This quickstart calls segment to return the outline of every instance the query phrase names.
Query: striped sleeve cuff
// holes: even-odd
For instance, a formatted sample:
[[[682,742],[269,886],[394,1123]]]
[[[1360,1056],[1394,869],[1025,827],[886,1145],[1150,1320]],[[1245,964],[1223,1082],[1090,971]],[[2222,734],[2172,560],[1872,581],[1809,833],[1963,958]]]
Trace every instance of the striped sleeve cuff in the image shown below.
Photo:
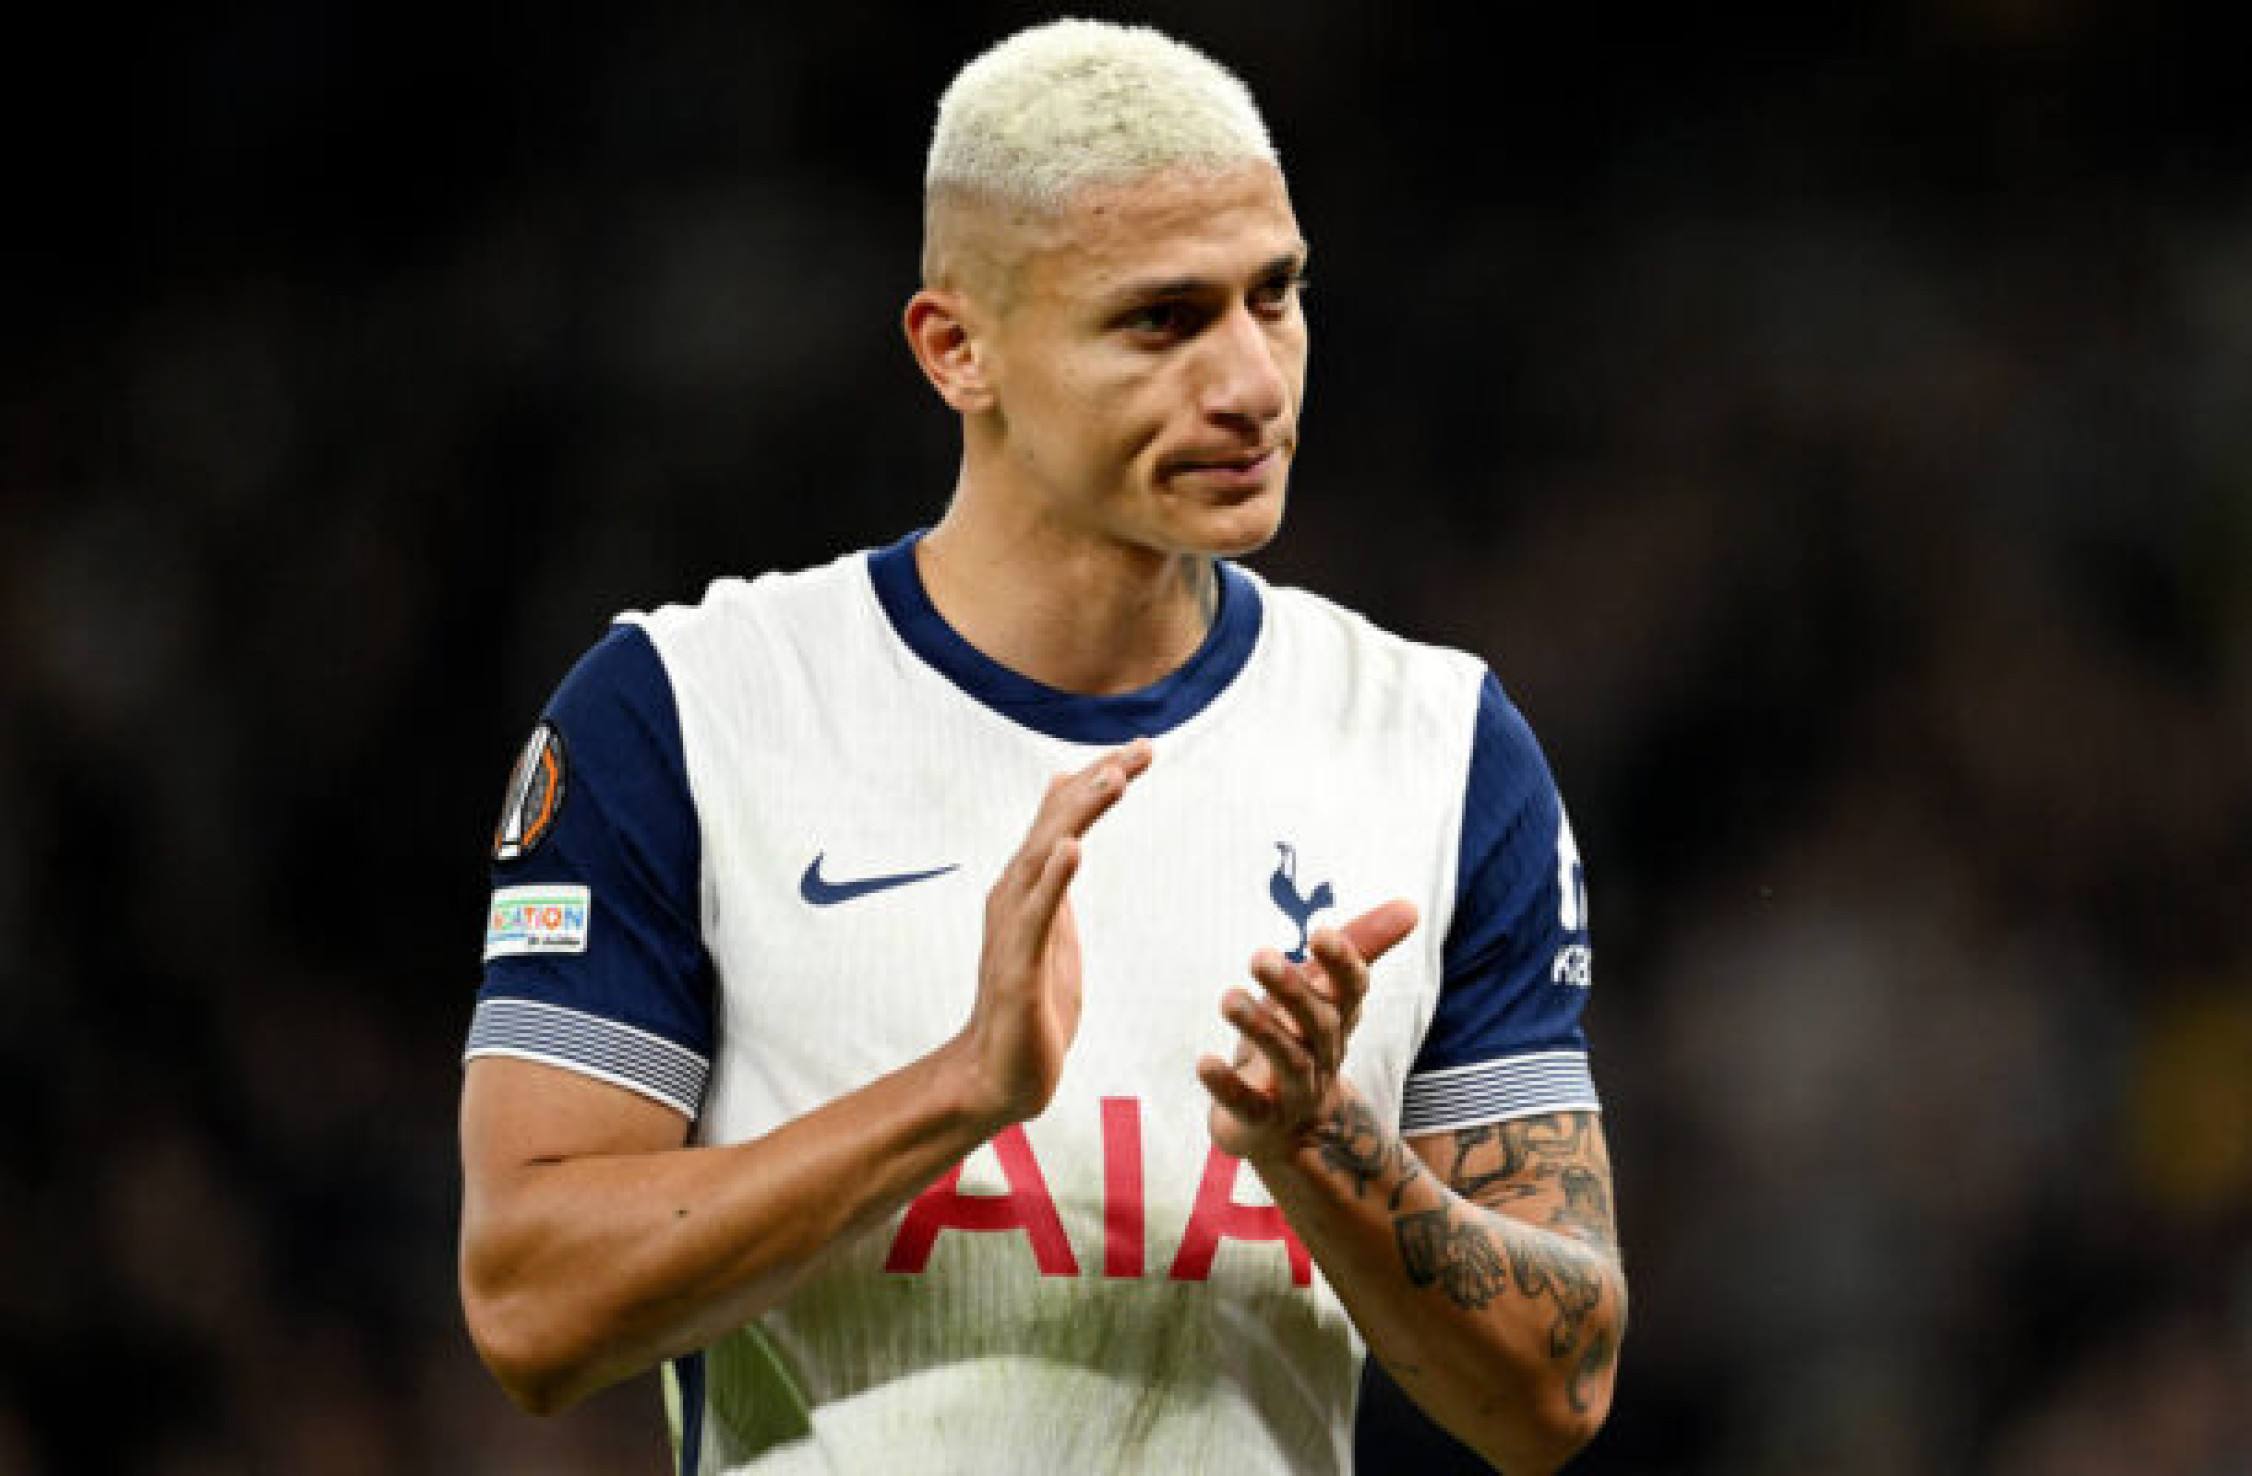
[[[1584,1051],[1562,1050],[1531,1053],[1410,1075],[1405,1085],[1400,1131],[1404,1134],[1450,1131],[1492,1122],[1552,1112],[1601,1110]]]
[[[606,1081],[651,1098],[694,1120],[698,1115],[710,1068],[707,1059],[654,1033],[567,1007],[517,998],[487,997],[477,1003],[463,1060],[486,1056],[512,1057],[548,1064]]]

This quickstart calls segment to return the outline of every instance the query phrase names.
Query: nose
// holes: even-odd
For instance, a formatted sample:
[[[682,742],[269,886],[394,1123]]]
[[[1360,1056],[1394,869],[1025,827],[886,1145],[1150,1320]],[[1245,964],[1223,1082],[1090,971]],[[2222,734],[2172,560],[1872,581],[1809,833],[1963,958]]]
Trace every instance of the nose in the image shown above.
[[[1240,302],[1207,335],[1208,358],[1203,389],[1203,409],[1210,419],[1239,428],[1258,430],[1282,416],[1289,407],[1289,385],[1284,358],[1286,350],[1269,327]]]

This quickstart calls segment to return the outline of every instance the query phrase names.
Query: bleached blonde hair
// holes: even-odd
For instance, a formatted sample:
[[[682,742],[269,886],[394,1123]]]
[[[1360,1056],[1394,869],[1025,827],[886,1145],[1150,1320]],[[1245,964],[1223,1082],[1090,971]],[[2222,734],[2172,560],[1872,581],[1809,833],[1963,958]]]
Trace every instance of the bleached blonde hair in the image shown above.
[[[1079,190],[1181,165],[1217,171],[1247,164],[1280,162],[1262,118],[1246,84],[1206,54],[1150,28],[1066,18],[1019,31],[966,64],[941,96],[925,171],[925,278],[933,276],[934,212],[942,203],[962,199],[1039,214],[1054,213]]]

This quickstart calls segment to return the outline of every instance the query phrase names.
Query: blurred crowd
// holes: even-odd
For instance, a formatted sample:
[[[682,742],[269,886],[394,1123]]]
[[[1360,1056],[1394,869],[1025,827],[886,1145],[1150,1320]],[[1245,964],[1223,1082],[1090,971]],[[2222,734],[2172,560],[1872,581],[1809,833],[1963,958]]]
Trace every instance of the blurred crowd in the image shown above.
[[[1586,853],[1598,955],[1590,1021],[1636,1302],[1613,1424],[1574,1469],[1595,1472],[2235,1476],[2252,1469],[2252,159],[2242,104],[2191,40],[2095,6],[1939,5],[1857,31],[1525,36],[1322,6],[1281,30],[1244,4],[1146,11],[1242,69],[1269,109],[1315,258],[1313,379],[1290,523],[1258,567],[1490,660],[1546,743]],[[549,688],[615,610],[692,597],[714,574],[807,564],[935,519],[953,475],[953,425],[916,379],[894,325],[915,273],[919,157],[931,101],[957,64],[1032,13],[823,6],[780,34],[748,14],[520,29],[496,16],[442,34],[335,3],[55,40],[63,62],[106,64],[56,115],[0,385],[0,1104],[0,1472],[613,1472],[663,1469],[655,1389],[641,1381],[550,1423],[516,1415],[474,1362],[453,1301],[455,1064],[476,978],[484,846],[511,757]],[[1456,1458],[1379,1391],[1363,1424],[1366,1469],[1443,1470]]]

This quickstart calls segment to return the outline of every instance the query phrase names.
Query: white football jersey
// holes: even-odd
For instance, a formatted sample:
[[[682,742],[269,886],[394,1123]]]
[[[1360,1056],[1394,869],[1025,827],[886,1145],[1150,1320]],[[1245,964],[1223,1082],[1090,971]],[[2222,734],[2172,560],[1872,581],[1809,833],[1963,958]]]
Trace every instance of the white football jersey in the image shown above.
[[[671,1104],[709,1145],[753,1139],[930,1051],[961,1030],[975,995],[985,893],[1023,838],[1048,780],[1139,734],[1154,739],[1155,763],[1091,831],[1071,894],[1082,947],[1084,1015],[1053,1102],[1039,1118],[1003,1132],[875,1230],[839,1245],[789,1302],[671,1370],[683,1472],[1313,1472],[1348,1470],[1361,1346],[1341,1304],[1249,1170],[1212,1146],[1195,1060],[1235,1045],[1218,1005],[1260,946],[1302,951],[1309,931],[1402,895],[1421,909],[1421,926],[1379,964],[1344,1070],[1410,1134],[1597,1105],[1578,1019],[1589,981],[1584,885],[1562,806],[1531,734],[1478,660],[1393,637],[1337,606],[1226,564],[1214,628],[1186,666],[1144,691],[1098,699],[1057,692],[996,665],[945,624],[921,588],[910,539],[807,572],[714,583],[701,604],[626,617],[560,687],[511,782],[496,847],[486,972],[467,1053],[521,1056],[593,1075]]]

